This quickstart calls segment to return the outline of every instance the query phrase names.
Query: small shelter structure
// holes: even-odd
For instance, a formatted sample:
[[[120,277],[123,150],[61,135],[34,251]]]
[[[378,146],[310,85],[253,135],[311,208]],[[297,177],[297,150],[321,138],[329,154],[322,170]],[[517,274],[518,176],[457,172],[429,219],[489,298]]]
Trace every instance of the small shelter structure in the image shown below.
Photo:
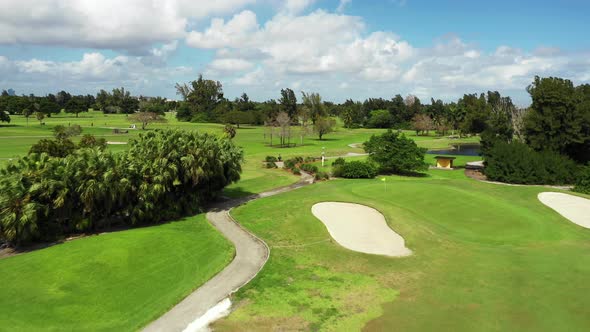
[[[436,168],[452,169],[453,167],[453,162],[456,157],[448,156],[437,156],[433,157],[436,159]]]

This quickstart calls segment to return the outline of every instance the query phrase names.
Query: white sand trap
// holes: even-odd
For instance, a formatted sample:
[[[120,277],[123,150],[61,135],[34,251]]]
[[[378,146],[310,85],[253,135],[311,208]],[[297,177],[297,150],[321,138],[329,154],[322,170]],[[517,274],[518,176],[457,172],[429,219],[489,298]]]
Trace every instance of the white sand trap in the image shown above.
[[[107,141],[107,144],[110,145],[124,145],[128,144],[127,142],[113,141]]]
[[[411,250],[405,247],[405,242],[403,238],[392,230],[387,224],[384,216],[378,211],[372,208],[362,205],[350,203],[330,202],[323,202],[314,205],[312,208],[312,213],[325,224],[330,234],[339,244],[348,249],[364,253],[391,256],[407,256],[412,254]]]
[[[590,228],[590,200],[580,197],[562,193],[552,192],[543,192],[538,194],[538,198],[541,202],[554,210],[564,217],[568,219],[572,222],[578,225],[586,228]]]

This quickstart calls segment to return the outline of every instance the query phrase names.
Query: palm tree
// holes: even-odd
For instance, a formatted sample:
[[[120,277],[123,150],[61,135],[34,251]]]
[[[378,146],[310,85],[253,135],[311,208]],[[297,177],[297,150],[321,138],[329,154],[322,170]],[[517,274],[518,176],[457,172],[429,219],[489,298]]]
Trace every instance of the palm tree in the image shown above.
[[[0,192],[0,236],[10,243],[19,245],[23,242],[31,240],[38,235],[38,229],[37,225],[39,208],[39,204],[31,200],[31,196],[22,175],[16,175],[3,178],[0,184],[1,191]]]

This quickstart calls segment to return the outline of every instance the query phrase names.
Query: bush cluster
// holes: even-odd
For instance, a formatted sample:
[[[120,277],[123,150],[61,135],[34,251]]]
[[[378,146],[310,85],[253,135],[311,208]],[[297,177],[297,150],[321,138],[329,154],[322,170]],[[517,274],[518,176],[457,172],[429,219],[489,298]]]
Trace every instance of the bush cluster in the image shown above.
[[[535,151],[523,143],[517,142],[509,143],[498,141],[490,148],[484,156],[486,167],[484,171],[488,179],[501,182],[521,184],[542,184],[561,185],[574,183],[579,167],[576,163],[567,157],[552,151],[543,151],[539,152]]]
[[[128,152],[115,154],[95,148],[80,149],[63,158],[51,157],[45,153],[33,153],[10,164],[0,171],[0,240],[17,245],[26,242],[40,240],[52,240],[68,234],[96,230],[118,224],[133,226],[160,222],[173,219],[197,212],[209,201],[219,195],[225,186],[239,180],[243,158],[242,150],[234,145],[231,140],[208,134],[175,130],[158,130],[140,135],[138,139],[131,141]]]
[[[266,156],[265,161],[268,162],[273,162],[273,163],[278,161],[278,159],[276,157],[272,156]]]
[[[295,168],[304,161],[303,157],[298,156],[285,160],[284,163],[284,168],[291,170],[292,170]]]
[[[373,163],[368,161],[352,161],[342,163],[340,162],[333,166],[333,176],[338,177],[355,179],[364,178],[374,178],[378,174],[378,170],[377,166]]]
[[[583,167],[581,171],[578,174],[575,184],[574,191],[587,194],[590,194],[590,165]]]
[[[345,164],[346,162],[345,158],[339,157],[333,162],[332,163],[333,168],[335,166],[340,166]]]
[[[301,164],[300,167],[300,169],[308,173],[314,173],[312,174],[318,173],[319,170],[317,166],[309,164]]]
[[[42,139],[30,147],[29,154],[36,153],[45,153],[52,157],[59,157],[63,158],[71,154],[78,149],[87,148],[97,148],[103,151],[107,146],[107,141],[103,138],[96,138],[95,136],[87,134],[83,135],[80,141],[77,145],[69,138],[80,135],[82,132],[82,128],[78,125],[67,127],[60,125],[54,127],[54,139]]]
[[[321,171],[317,171],[319,172],[315,173],[315,180],[329,180],[330,176],[327,172]]]

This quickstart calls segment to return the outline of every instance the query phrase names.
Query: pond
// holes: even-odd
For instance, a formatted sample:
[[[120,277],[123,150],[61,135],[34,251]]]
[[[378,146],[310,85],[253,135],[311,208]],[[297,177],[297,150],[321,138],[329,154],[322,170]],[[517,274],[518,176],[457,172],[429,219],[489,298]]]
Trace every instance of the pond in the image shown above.
[[[472,144],[456,144],[452,145],[452,148],[446,149],[428,150],[427,152],[428,154],[447,155],[476,156],[480,156],[480,144],[470,143]]]

